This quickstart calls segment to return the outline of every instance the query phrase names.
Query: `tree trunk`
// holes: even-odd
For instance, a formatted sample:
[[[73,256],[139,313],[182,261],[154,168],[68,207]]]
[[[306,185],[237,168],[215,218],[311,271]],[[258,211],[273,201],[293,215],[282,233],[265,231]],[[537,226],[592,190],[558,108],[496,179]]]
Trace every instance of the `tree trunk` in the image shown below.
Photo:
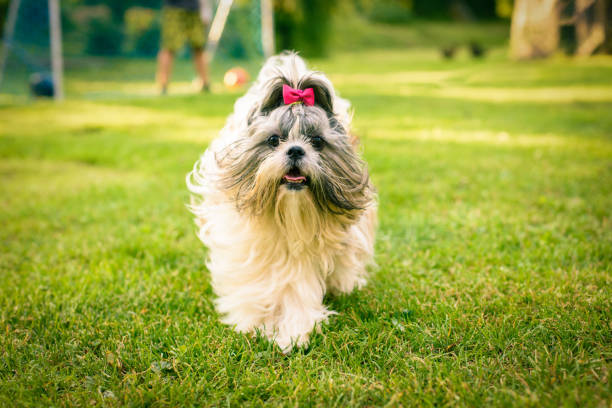
[[[559,16],[560,12],[558,2],[558,0],[516,0],[512,17],[511,30],[511,54],[514,59],[524,59],[541,58],[549,56],[557,50],[559,43]]]
[[[575,25],[577,45],[576,51],[576,55],[581,56],[588,56],[592,54],[604,43],[605,39],[606,6],[604,0],[576,0],[575,16],[576,20]]]

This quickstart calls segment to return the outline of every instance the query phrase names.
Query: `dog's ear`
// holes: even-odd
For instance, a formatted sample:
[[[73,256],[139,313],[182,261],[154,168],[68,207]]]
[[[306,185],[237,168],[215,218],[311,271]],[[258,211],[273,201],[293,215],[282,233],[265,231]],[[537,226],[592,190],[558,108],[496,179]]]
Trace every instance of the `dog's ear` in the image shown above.
[[[334,116],[333,101],[333,91],[330,84],[325,80],[316,76],[312,75],[303,78],[296,84],[292,83],[289,79],[284,76],[280,75],[267,82],[264,86],[264,97],[261,102],[253,107],[248,115],[248,123],[251,124],[255,117],[262,115],[266,115],[273,110],[283,105],[283,85],[287,85],[294,88],[302,89],[312,88],[315,96],[315,104],[325,110],[330,118]]]
[[[266,115],[283,104],[283,85],[285,84],[290,85],[290,82],[283,76],[278,76],[268,81],[264,86],[264,98],[252,108],[248,115],[248,124],[250,125],[255,118],[260,115]]]
[[[325,110],[328,115],[334,115],[333,102],[333,91],[330,84],[326,81],[313,75],[304,78],[299,81],[298,86],[299,89],[313,88],[315,99],[315,104]]]
[[[266,87],[267,92],[265,97],[261,103],[260,112],[265,115],[277,108],[283,104],[283,84],[289,84],[285,77],[279,77],[271,81]]]

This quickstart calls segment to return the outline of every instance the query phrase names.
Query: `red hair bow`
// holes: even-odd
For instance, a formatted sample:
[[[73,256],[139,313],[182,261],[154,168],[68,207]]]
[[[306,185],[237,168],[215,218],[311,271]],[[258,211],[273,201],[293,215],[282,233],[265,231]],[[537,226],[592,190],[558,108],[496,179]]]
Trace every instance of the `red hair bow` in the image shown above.
[[[284,104],[290,104],[294,103],[301,102],[309,106],[313,106],[315,101],[314,92],[313,88],[308,88],[303,90],[291,88],[291,87],[283,83],[283,94]]]

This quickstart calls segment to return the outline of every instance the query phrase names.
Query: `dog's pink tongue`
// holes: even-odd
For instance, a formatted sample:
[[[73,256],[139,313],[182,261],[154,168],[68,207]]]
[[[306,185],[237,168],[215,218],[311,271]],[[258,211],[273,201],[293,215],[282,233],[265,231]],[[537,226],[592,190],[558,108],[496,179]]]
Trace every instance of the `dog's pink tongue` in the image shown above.
[[[286,180],[289,182],[297,183],[298,182],[305,182],[306,180],[306,178],[305,177],[301,175],[297,176],[292,176],[287,174],[287,175],[284,176],[285,180]]]

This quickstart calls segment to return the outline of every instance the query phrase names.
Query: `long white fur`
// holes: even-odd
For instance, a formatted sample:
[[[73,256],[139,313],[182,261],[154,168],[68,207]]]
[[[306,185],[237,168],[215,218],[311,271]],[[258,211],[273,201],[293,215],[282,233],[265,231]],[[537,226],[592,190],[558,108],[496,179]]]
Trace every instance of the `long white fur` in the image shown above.
[[[248,116],[254,106],[262,101],[263,87],[269,79],[281,72],[289,78],[300,78],[306,75],[313,75],[301,58],[292,54],[273,57],[266,62],[255,83],[246,94],[235,102],[234,112],[228,119],[218,138],[212,142],[187,178],[188,188],[196,198],[191,205],[199,229],[198,236],[209,249],[207,264],[217,298],[216,306],[224,322],[240,332],[252,332],[259,331],[278,344],[285,353],[295,345],[307,345],[310,332],[334,312],[327,309],[323,303],[325,292],[346,293],[365,285],[367,276],[366,266],[372,262],[376,220],[376,202],[372,201],[349,225],[321,212],[308,192],[296,192],[280,187],[273,216],[256,216],[238,209],[231,193],[221,185],[221,170],[215,156],[246,135]],[[351,118],[348,102],[333,94],[335,115],[345,128],[349,129]]]

